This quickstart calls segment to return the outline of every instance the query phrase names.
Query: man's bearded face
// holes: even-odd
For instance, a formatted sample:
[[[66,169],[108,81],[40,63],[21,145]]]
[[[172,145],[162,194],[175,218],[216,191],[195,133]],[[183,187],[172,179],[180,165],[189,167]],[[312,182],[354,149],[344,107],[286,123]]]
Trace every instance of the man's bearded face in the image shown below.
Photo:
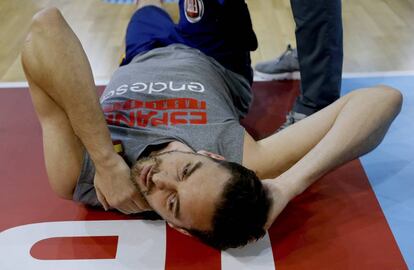
[[[141,159],[136,163],[132,169],[132,180],[138,187],[153,210],[173,226],[180,228],[189,229],[208,230],[212,229],[212,219],[217,205],[221,198],[223,189],[230,177],[230,173],[210,158],[199,154],[176,151],[172,151]]]

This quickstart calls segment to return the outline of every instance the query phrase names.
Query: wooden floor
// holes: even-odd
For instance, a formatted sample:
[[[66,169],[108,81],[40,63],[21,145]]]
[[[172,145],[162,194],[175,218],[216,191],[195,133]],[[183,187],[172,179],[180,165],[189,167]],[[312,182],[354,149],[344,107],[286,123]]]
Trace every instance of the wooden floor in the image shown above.
[[[19,54],[32,17],[34,13],[44,7],[53,6],[60,8],[65,17],[80,39],[90,60],[96,80],[107,80],[118,65],[119,58],[122,53],[122,42],[126,26],[135,6],[106,4],[99,0],[0,0],[0,81],[24,81],[24,77],[20,63]],[[408,71],[414,69],[414,0],[343,0],[344,44],[344,72]],[[252,54],[253,63],[275,57],[284,50],[288,43],[295,44],[294,29],[294,24],[288,0],[247,0],[252,16],[253,22],[259,41],[259,49]],[[177,8],[175,4],[164,4],[170,13],[177,19]]]

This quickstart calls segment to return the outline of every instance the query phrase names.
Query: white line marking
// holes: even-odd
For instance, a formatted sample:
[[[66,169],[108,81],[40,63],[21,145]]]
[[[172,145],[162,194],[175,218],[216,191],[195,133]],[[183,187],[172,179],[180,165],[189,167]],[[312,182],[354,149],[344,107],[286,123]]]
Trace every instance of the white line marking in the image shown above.
[[[357,73],[359,72],[353,73],[343,73],[342,77],[343,79],[358,78],[366,78],[385,77],[389,77],[410,76],[414,76],[414,70],[410,71],[394,71],[374,72],[363,72]],[[264,81],[263,79],[256,75],[254,79],[254,81]]]
[[[0,88],[26,88],[28,87],[28,83],[24,81],[22,82],[0,82]],[[96,80],[95,83],[96,86],[106,86],[109,82],[109,80]]]
[[[343,73],[342,78],[361,78],[380,77],[389,77],[408,76],[414,76],[414,70],[409,70],[411,71],[391,71],[377,72],[373,72],[347,73]]]
[[[28,87],[28,83],[26,82],[0,82],[0,88],[26,88]]]
[[[243,248],[231,249],[226,250],[221,252],[221,262],[222,270],[252,270],[250,269],[259,270],[275,270],[275,266],[270,238],[267,232],[264,237],[256,242],[250,244]]]
[[[342,79],[356,78],[363,78],[384,77],[389,77],[410,76],[414,76],[414,70],[410,71],[394,71],[376,72],[372,72],[350,73],[343,73]],[[26,88],[28,87],[28,83],[24,81],[22,82],[0,82],[0,88]],[[96,80],[95,83],[98,86],[105,86],[109,83],[109,79],[107,80]]]

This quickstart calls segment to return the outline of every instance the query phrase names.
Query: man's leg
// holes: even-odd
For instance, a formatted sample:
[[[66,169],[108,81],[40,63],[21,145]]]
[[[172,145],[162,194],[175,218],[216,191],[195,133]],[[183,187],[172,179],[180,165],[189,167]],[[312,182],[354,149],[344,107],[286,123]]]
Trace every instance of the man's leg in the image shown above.
[[[163,8],[162,5],[162,0],[139,0],[137,4],[137,10],[145,6],[155,6],[159,8]]]
[[[250,51],[254,51],[257,47],[257,40],[253,30],[249,12],[246,4],[244,0],[180,0],[180,20],[177,26],[177,32],[184,40],[184,44],[200,50],[207,55],[215,59],[226,68],[244,76],[251,82],[252,78]]]
[[[162,8],[162,0],[143,0],[138,2],[137,9],[133,15],[129,23],[126,31],[125,42],[126,48],[125,55],[121,63],[121,66],[130,63],[135,56],[153,49],[160,47],[164,47],[174,43],[183,43],[176,34],[175,31],[175,25],[168,13]]]
[[[323,0],[291,0],[291,4],[296,24],[296,34],[298,54],[301,76],[301,94],[296,101],[292,111],[305,115],[309,115],[327,106],[339,98],[340,93],[343,57],[342,23],[341,10],[341,0],[335,0],[329,1]]]
[[[121,64],[122,65],[128,64],[136,55],[158,47],[164,47],[174,43],[180,43],[200,50],[207,55],[214,58],[225,67],[244,76],[250,81],[252,81],[251,61],[249,52],[257,49],[257,39],[253,31],[249,13],[244,0],[180,0],[180,20],[177,26],[165,11],[151,6],[159,6],[159,1],[145,0],[145,2],[138,2],[140,8],[133,16],[128,26],[126,37],[126,55]],[[244,29],[238,32],[237,29]]]

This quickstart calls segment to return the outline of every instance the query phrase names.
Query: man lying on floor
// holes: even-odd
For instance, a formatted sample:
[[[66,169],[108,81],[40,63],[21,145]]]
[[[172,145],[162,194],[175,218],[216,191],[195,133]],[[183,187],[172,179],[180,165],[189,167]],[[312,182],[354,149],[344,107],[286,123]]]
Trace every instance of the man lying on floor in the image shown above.
[[[116,209],[126,214],[154,210],[174,228],[199,238],[211,246],[222,249],[243,245],[262,236],[289,201],[327,172],[373,149],[380,143],[392,121],[401,109],[402,97],[398,91],[384,86],[356,90],[317,113],[282,131],[257,142],[244,130],[238,120],[246,114],[251,100],[250,86],[252,79],[249,51],[255,50],[257,43],[244,0],[231,0],[180,1],[180,22],[176,26],[160,7],[160,2],[142,0],[127,29],[126,42],[126,56],[121,67],[115,72],[99,103],[89,63],[80,43],[58,10],[53,8],[42,11],[35,16],[21,56],[34,106],[42,127],[45,159],[50,185],[59,196],[106,209]],[[121,142],[124,152],[122,156],[114,151],[113,140]],[[231,9],[233,16],[227,16]]]

